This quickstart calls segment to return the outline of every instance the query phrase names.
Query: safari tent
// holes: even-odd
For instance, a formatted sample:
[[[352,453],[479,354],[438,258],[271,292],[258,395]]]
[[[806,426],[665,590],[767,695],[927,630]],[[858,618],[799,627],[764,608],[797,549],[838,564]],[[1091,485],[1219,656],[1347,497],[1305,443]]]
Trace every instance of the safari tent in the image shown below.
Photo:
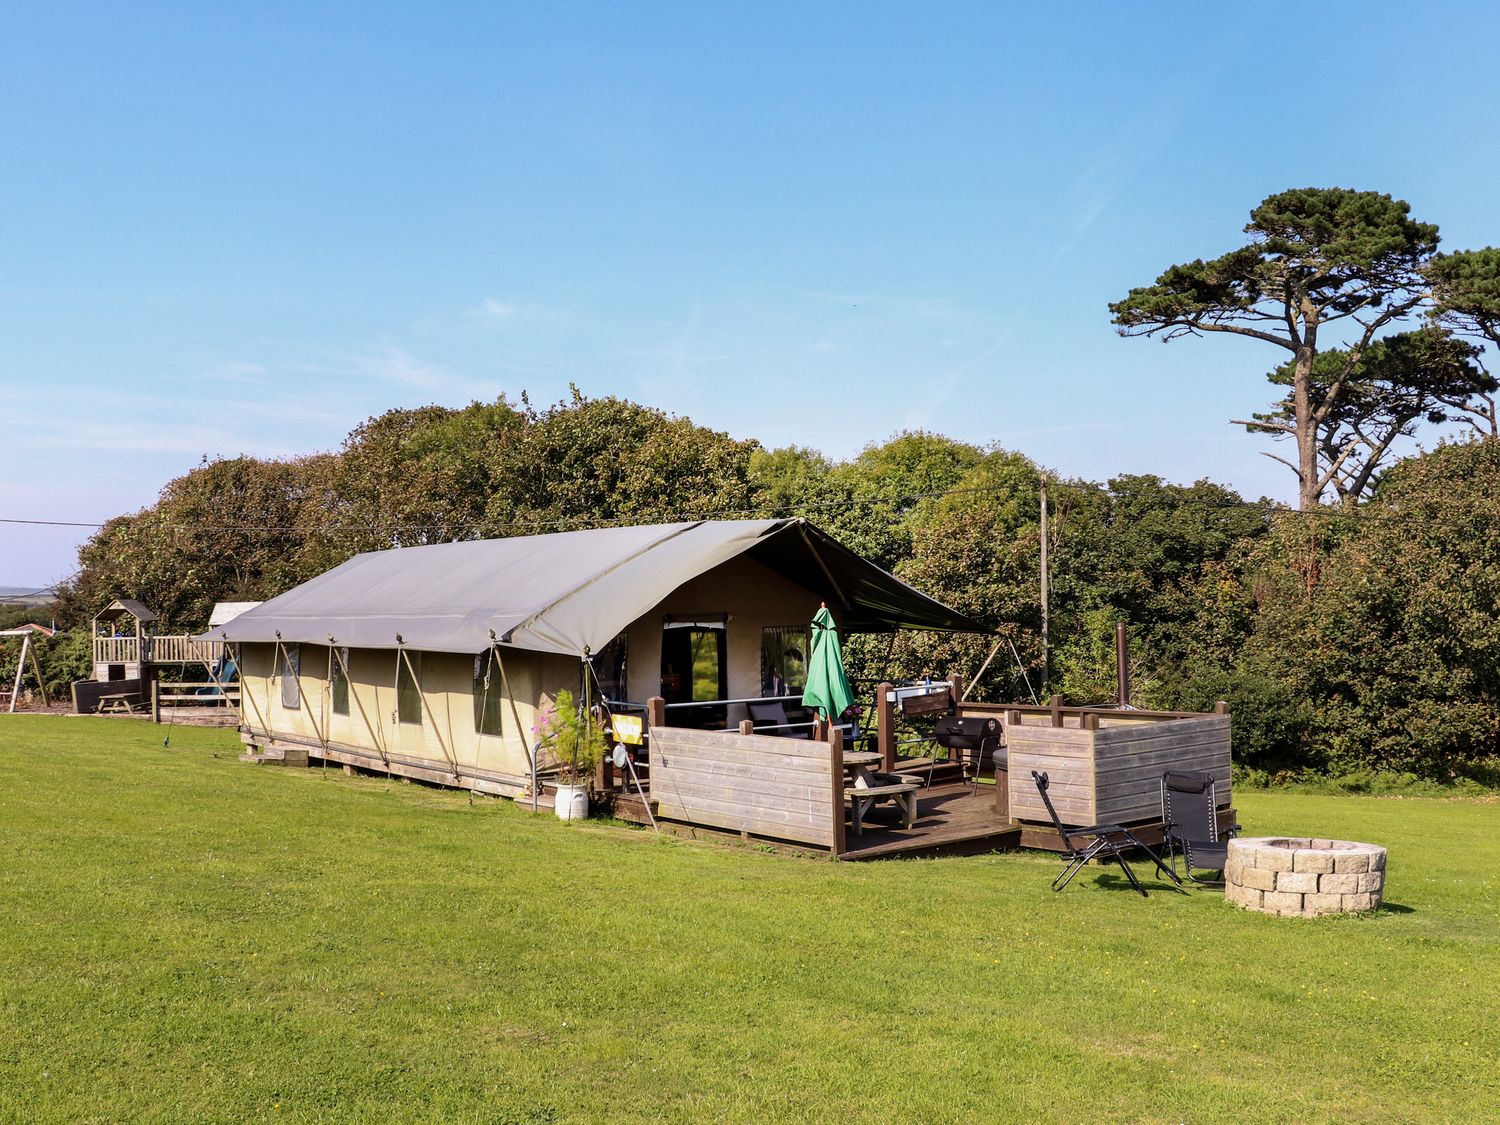
[[[237,653],[243,684],[242,718],[245,741],[275,756],[320,758],[509,796],[530,782],[536,716],[565,688],[629,709],[659,695],[676,704],[674,724],[735,727],[755,698],[796,694],[810,618],[825,602],[845,632],[915,629],[979,631],[975,622],[913,589],[799,518],[633,526],[403,548],[363,554],[216,627],[204,639],[222,640]]]

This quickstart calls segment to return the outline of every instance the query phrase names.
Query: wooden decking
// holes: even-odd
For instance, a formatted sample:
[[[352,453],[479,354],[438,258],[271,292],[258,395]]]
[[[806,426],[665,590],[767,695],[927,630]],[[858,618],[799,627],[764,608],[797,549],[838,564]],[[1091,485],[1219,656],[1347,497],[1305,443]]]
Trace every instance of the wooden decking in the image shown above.
[[[878,806],[866,817],[863,835],[847,834],[845,849],[838,858],[847,860],[968,854],[1019,848],[1022,829],[1001,816],[995,809],[993,787],[981,784],[978,795],[971,784],[948,783],[921,790],[917,796],[917,814],[912,829],[900,828],[900,811],[891,805]],[[753,841],[792,853],[829,854],[807,845],[659,818],[662,831],[691,838]],[[616,792],[608,813],[620,820],[643,824],[648,822],[643,803],[635,793]]]
[[[899,811],[892,806],[879,806],[867,818],[862,836],[849,835],[841,860],[868,860],[886,858],[922,858],[943,855],[964,855],[1023,849],[1063,852],[1063,841],[1051,825],[1011,822],[996,811],[993,786],[981,785],[977,794],[972,783],[945,783],[918,792],[917,818],[911,830],[900,828]],[[779,851],[803,854],[829,854],[805,845],[658,818],[662,831],[694,839],[748,841],[768,845]],[[634,793],[616,792],[607,808],[607,814],[631,823],[648,824],[643,801]],[[1161,821],[1132,824],[1131,830],[1145,845],[1155,848],[1163,842]],[[1235,822],[1235,809],[1227,808],[1219,811],[1221,831]]]
[[[921,790],[917,795],[917,817],[911,829],[901,829],[898,810],[891,806],[878,807],[867,817],[862,835],[849,835],[842,860],[970,854],[1013,849],[1020,846],[1021,828],[996,812],[993,787],[981,784],[976,795],[973,784],[952,783]]]

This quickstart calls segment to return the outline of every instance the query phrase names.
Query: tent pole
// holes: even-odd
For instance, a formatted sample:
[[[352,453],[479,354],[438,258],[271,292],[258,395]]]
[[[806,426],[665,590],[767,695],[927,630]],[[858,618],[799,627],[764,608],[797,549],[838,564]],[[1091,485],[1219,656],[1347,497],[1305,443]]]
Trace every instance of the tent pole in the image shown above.
[[[298,690],[299,702],[306,703],[308,714],[314,728],[314,732],[326,753],[329,744],[320,729],[319,723],[307,698],[307,694],[304,690],[300,677],[300,651],[298,666],[293,668],[278,632],[277,645],[279,653],[286,657],[285,666],[292,671],[293,678]]]
[[[227,692],[224,683],[220,681],[219,674],[214,670],[218,662],[210,663],[205,661],[211,681],[219,691],[220,698],[226,707],[228,706]],[[223,651],[228,647],[221,644],[221,659]]]
[[[374,742],[381,755],[383,765],[389,773],[389,757],[383,734],[378,733],[365,710],[353,683],[348,667],[334,639],[330,634],[329,641],[330,649],[338,663],[349,687],[349,691]]]
[[[1034,705],[1039,705],[1039,700],[1030,682],[1029,677],[1013,642],[1008,636],[1006,639],[1015,662],[1023,678]]]
[[[244,702],[247,698],[250,704],[267,735],[268,741],[274,744],[275,738],[269,724],[259,710],[258,705],[247,685],[242,654],[242,647],[235,649],[236,659],[240,669],[241,685],[241,720],[245,721]],[[275,658],[273,653],[273,673]]]
[[[502,678],[502,687],[509,703],[518,737],[527,756],[531,781],[532,811],[538,811],[537,770],[535,754],[526,742],[523,727],[514,695],[509,683],[503,660],[492,629],[491,634],[491,647]]]
[[[956,702],[963,703],[967,697],[968,692],[985,673],[1005,638],[1001,635],[996,641],[976,674],[968,683],[964,690]]]
[[[634,766],[633,762],[627,754],[626,759],[626,766],[630,779],[642,801],[649,821],[655,832],[660,836],[660,830],[650,806],[650,800],[643,787]],[[599,690],[602,702],[608,714],[608,698],[597,676],[597,672],[593,667],[591,661],[587,661],[588,672],[592,676],[595,687]]]
[[[438,741],[444,757],[449,763],[452,770],[455,786],[460,782],[460,774],[456,760],[448,751],[424,690],[404,647],[397,647],[398,654],[404,662],[418,692],[419,698],[433,728],[434,735]],[[402,643],[398,635],[398,646]]]
[[[801,537],[829,583],[842,608],[847,608],[850,604],[844,592],[832,575],[821,554],[813,543],[804,523],[799,523],[799,532]]]

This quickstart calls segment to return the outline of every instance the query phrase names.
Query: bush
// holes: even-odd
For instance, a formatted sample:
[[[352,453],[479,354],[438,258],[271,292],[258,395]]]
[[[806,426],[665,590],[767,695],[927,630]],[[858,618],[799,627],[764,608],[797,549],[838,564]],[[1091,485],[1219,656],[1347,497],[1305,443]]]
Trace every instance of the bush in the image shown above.
[[[1234,760],[1238,766],[1263,774],[1268,783],[1273,774],[1323,768],[1325,761],[1309,746],[1308,734],[1312,708],[1288,686],[1269,676],[1251,671],[1209,669],[1189,674],[1174,705],[1181,710],[1208,711],[1220,700],[1229,703]]]

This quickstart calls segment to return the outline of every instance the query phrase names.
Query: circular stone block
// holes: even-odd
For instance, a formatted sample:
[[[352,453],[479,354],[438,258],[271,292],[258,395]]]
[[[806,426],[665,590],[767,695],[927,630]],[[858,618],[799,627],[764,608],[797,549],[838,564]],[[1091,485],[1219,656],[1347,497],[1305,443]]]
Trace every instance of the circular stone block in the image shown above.
[[[1387,856],[1386,848],[1371,844],[1316,838],[1261,837],[1229,839],[1226,873],[1226,899],[1243,907],[1270,914],[1307,916],[1375,910],[1381,905]]]

